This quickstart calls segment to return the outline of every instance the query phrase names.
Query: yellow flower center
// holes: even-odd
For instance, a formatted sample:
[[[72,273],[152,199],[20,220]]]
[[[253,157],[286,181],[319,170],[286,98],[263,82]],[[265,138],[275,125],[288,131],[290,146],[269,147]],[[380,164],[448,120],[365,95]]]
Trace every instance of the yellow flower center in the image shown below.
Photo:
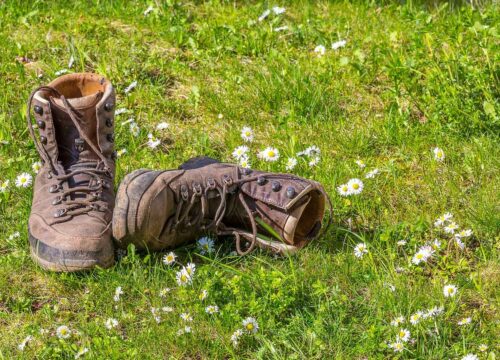
[[[249,330],[249,331],[253,330],[254,326],[252,323],[248,323],[246,326],[247,330]]]
[[[275,152],[273,151],[269,151],[268,154],[269,157],[274,157],[275,156]]]
[[[183,281],[183,282],[187,280],[187,276],[183,274],[182,276],[181,274],[181,281]]]
[[[418,254],[416,255],[417,259],[422,259],[423,258],[423,254]]]
[[[359,184],[355,183],[354,185],[353,183],[353,187],[355,190],[359,189]]]
[[[345,184],[342,188],[342,190],[346,192],[347,190],[348,192],[348,188]]]

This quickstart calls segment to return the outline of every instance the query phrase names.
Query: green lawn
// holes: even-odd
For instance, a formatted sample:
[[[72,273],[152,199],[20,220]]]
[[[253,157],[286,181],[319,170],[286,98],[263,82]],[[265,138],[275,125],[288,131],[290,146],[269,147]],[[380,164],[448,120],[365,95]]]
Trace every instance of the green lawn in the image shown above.
[[[318,1],[273,2],[191,1],[18,1],[0,1],[0,183],[11,181],[0,196],[0,358],[70,359],[86,347],[85,358],[263,359],[460,359],[470,353],[487,360],[499,355],[500,207],[499,5],[423,5],[370,1],[357,3]],[[32,164],[39,159],[26,127],[26,100],[33,88],[51,81],[63,68],[70,72],[90,71],[106,75],[117,89],[117,107],[129,110],[116,117],[116,148],[125,149],[118,161],[116,184],[129,172],[137,168],[172,169],[193,155],[207,155],[235,163],[231,152],[239,145],[249,145],[251,167],[284,172],[289,156],[299,159],[293,173],[323,182],[334,204],[334,224],[326,234],[292,258],[276,258],[259,250],[245,257],[234,256],[231,239],[217,239],[214,253],[202,256],[195,245],[176,249],[178,265],[163,265],[162,254],[138,254],[131,248],[114,267],[85,274],[54,274],[41,271],[30,259],[26,230],[33,188],[15,187],[15,178],[24,171],[33,174]],[[472,229],[472,236],[460,238],[465,248],[461,249],[453,235],[434,225],[435,219],[449,211],[460,229]],[[190,261],[197,264],[192,286],[180,287],[175,282],[176,272]],[[260,329],[254,334],[243,333],[235,347],[230,338],[248,316],[255,318]],[[359,195],[341,196],[336,188],[353,178],[361,179],[365,186]],[[420,248],[436,239],[440,242],[426,262],[411,261]],[[275,162],[266,162],[255,155],[269,145],[278,149],[281,157]],[[295,155],[313,145],[320,147],[320,162],[310,167],[311,158]],[[405,349],[396,353],[392,346],[400,329],[409,329],[411,341],[398,341]],[[253,128],[254,141],[245,144],[239,134],[245,125]],[[68,325],[72,335],[63,340],[56,335],[56,328]],[[155,150],[147,146],[149,132],[162,140]],[[444,297],[444,285],[456,285],[456,295]],[[283,5],[285,12],[273,11],[259,22],[264,10]],[[138,137],[130,132],[130,117],[141,128]],[[369,251],[356,258],[354,250],[362,242]],[[207,305],[217,305],[220,311],[212,316],[204,311]],[[436,160],[432,149],[439,147],[444,153],[444,161]],[[119,323],[110,330],[104,325],[110,317]],[[154,129],[160,121],[170,124],[167,130]],[[331,44],[346,39],[346,46],[333,49]],[[135,80],[138,84],[128,95],[123,91]],[[117,286],[123,289],[119,301],[113,300]],[[401,315],[405,321],[397,327],[390,323]],[[193,321],[182,320],[180,313],[189,313]],[[376,168],[380,172],[369,179],[365,175]],[[420,314],[420,321],[409,322],[413,314]],[[159,293],[166,287],[172,289],[163,298]],[[23,351],[17,348],[31,334]],[[443,307],[439,314],[428,310]],[[206,300],[198,298],[207,289]],[[150,4],[154,10],[143,15]]]

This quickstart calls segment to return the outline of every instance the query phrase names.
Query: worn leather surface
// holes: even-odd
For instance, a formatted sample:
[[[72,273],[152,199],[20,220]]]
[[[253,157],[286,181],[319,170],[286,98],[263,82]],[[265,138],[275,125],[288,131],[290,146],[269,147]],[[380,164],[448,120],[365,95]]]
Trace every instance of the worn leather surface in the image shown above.
[[[241,192],[254,217],[258,217],[270,226],[281,236],[283,241],[300,248],[317,236],[325,210],[325,200],[320,183],[287,174],[280,174],[246,170],[231,164],[218,163],[209,158],[195,158],[182,165],[180,170],[166,171],[151,171],[138,175],[131,181],[121,185],[118,193],[117,206],[127,203],[115,213],[115,221],[122,225],[114,231],[121,246],[125,246],[131,242],[142,248],[157,250],[175,247],[193,241],[208,231],[219,232],[219,228],[204,228],[211,223],[221,202],[220,190],[226,182],[228,190],[226,208],[222,223],[224,228],[235,228],[251,232],[250,217],[237,195]],[[184,209],[192,202],[191,208],[184,221],[177,222],[176,216],[180,206]],[[128,214],[126,228],[116,215]],[[204,206],[207,212],[202,221],[198,221]],[[287,196],[288,188],[294,188],[294,197]],[[259,227],[259,233],[269,235],[265,228]],[[205,196],[194,196],[201,191]],[[279,182],[279,188],[275,184],[273,191],[273,182]],[[257,181],[258,177],[263,177],[265,181]]]
[[[29,231],[32,238],[32,247],[41,248],[40,243],[46,245],[40,255],[47,257],[48,261],[65,263],[65,257],[92,260],[108,259],[113,256],[113,247],[111,237],[111,224],[114,201],[113,181],[114,177],[113,143],[109,141],[103,144],[102,139],[113,133],[113,124],[108,119],[113,119],[114,111],[115,93],[111,83],[100,75],[84,73],[65,75],[48,84],[66,97],[78,116],[80,126],[91,141],[98,146],[98,151],[108,159],[105,165],[87,143],[79,144],[77,140],[82,137],[72,122],[61,100],[42,90],[34,96],[33,107],[38,106],[42,109],[42,113],[34,113],[36,122],[42,122],[42,126],[38,126],[39,135],[47,140],[41,145],[46,149],[57,169],[55,173],[48,164],[44,164],[35,179],[33,200],[29,222]],[[57,212],[69,207],[64,201],[60,201],[64,190],[90,186],[96,189],[92,192],[78,191],[67,195],[66,201],[79,200],[88,200],[94,196],[99,199],[91,202],[97,208],[84,213],[72,215],[73,210],[62,216],[57,216]],[[85,172],[76,174],[62,183],[56,177],[82,170],[102,169],[109,167],[109,174],[96,176]],[[112,105],[106,113],[102,111],[107,103]],[[58,187],[58,191],[52,191],[50,187]]]

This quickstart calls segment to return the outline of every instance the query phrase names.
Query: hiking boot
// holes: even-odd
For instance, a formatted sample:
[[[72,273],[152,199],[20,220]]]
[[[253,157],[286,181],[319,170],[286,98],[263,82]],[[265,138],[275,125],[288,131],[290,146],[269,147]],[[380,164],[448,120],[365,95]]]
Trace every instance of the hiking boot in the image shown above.
[[[83,73],[65,75],[33,91],[28,102],[27,118],[29,130],[42,161],[42,166],[35,179],[32,207],[28,225],[30,246],[32,258],[43,268],[55,271],[76,271],[90,269],[96,266],[109,267],[114,263],[114,254],[111,236],[111,223],[114,200],[113,182],[115,169],[113,147],[114,135],[113,122],[115,99],[115,92],[110,82],[101,76],[95,74]],[[30,113],[32,109],[34,113],[39,135],[35,134]]]
[[[113,235],[120,247],[125,247],[132,242],[138,249],[160,250],[176,247],[194,241],[208,232],[218,235],[231,235],[235,237],[237,252],[241,255],[247,254],[257,246],[281,254],[292,253],[306,245],[309,241],[318,236],[325,209],[326,195],[320,183],[288,174],[271,173],[241,168],[232,164],[224,164],[206,157],[193,159],[182,165],[180,169],[167,171],[137,170],[126,176],[119,187],[113,217]]]

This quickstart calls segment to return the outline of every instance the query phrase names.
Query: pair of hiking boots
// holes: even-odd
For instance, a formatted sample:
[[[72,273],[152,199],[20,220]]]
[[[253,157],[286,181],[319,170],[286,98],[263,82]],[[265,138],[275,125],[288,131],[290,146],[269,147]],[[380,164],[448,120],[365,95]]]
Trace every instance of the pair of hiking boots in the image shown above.
[[[162,250],[193,242],[204,234],[229,235],[235,238],[237,252],[243,256],[258,246],[280,254],[293,253],[319,234],[327,197],[320,183],[291,175],[250,170],[204,157],[191,159],[175,170],[157,171],[141,169],[128,174],[119,186],[115,201],[114,184],[116,152],[114,152],[114,112],[116,101],[113,85],[102,76],[89,73],[65,75],[33,91],[28,102],[28,127],[43,164],[35,179],[33,201],[28,225],[31,256],[42,268],[55,271],[77,271],[100,267],[106,268],[114,264],[114,245],[125,249],[131,242],[139,249]],[[34,115],[39,135],[34,129],[31,111]]]

